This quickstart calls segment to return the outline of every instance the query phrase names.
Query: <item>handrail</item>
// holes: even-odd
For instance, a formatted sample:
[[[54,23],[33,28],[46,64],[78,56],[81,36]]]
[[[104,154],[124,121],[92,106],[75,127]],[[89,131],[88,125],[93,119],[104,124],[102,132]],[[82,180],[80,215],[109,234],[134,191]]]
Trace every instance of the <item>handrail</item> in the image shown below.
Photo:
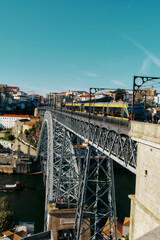
[[[127,128],[129,126],[130,120],[126,120],[114,118],[109,117],[105,116],[90,115],[90,120],[95,120],[100,122],[112,124],[125,127]],[[44,110],[48,110],[60,112],[63,114],[67,114],[67,116],[75,117],[76,116],[82,117],[89,121],[89,114],[85,113],[76,112],[72,111],[70,111],[63,109],[56,108],[50,107],[41,107],[37,109]]]

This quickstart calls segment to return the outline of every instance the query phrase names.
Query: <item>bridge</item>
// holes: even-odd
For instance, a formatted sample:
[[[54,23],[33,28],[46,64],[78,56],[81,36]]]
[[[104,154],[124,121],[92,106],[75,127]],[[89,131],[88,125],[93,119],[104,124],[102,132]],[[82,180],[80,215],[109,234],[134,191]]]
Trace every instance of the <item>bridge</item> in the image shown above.
[[[160,224],[157,199],[159,191],[155,197],[153,189],[154,181],[158,182],[159,178],[157,170],[154,162],[150,165],[150,154],[154,152],[157,158],[156,163],[159,159],[160,143],[159,137],[160,133],[160,126],[146,123],[116,121],[93,115],[88,118],[88,114],[82,114],[75,112],[70,112],[54,108],[40,108],[39,110],[43,116],[43,121],[39,141],[37,157],[41,164],[41,168],[43,173],[46,191],[45,212],[45,230],[52,229],[54,239],[118,239],[117,234],[116,209],[114,184],[113,160],[133,173],[138,175],[138,180],[136,186],[137,196],[130,196],[132,204],[131,207],[131,216],[130,239],[139,239],[135,237],[143,236],[147,230],[148,231]],[[149,172],[156,175],[157,179],[150,180]],[[152,219],[153,226],[147,226],[149,219]],[[155,204],[153,210],[149,205],[153,201]],[[149,216],[144,222],[145,210]],[[140,225],[142,221],[138,220],[143,215],[143,227]],[[136,230],[141,228],[140,235]],[[143,187],[143,191],[139,190]],[[141,182],[141,187],[138,182]],[[147,192],[152,193],[152,196]],[[144,195],[147,199],[144,200]],[[147,190],[148,186],[150,190]]]

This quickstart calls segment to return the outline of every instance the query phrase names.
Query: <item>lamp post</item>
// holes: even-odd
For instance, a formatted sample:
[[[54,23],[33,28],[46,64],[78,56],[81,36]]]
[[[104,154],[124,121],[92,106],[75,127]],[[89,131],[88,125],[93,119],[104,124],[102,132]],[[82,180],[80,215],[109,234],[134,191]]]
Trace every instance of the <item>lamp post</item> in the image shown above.
[[[135,99],[135,93],[139,90],[141,86],[145,84],[146,82],[154,80],[160,79],[160,77],[152,77],[138,76],[134,76],[133,79],[133,89],[132,102],[132,106],[131,119],[133,120],[134,107]],[[137,79],[141,81],[139,83],[135,81],[137,80]]]
[[[90,123],[90,119],[91,115],[90,117],[91,113],[91,108],[90,110],[91,100],[92,94],[96,94],[98,91],[105,90],[111,90],[108,88],[90,88],[89,91],[89,97],[90,95],[89,100],[89,125]]]
[[[72,100],[71,98],[72,104],[72,109],[71,113],[73,117],[73,91],[71,95],[72,96]]]

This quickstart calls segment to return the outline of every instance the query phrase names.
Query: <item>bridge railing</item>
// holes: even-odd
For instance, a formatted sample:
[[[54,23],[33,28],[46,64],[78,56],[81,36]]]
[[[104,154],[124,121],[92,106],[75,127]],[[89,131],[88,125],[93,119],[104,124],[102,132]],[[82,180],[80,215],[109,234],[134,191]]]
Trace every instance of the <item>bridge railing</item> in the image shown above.
[[[80,113],[75,112],[75,113],[59,109],[49,108],[43,108],[40,112],[48,110],[52,112],[53,118],[74,134],[81,138],[85,142],[86,142],[114,160],[115,161],[132,172],[136,174],[136,164],[137,146],[136,142],[131,139],[128,134],[128,126],[113,124],[105,123],[101,121],[91,119],[90,122],[86,113],[87,118],[83,117]],[[99,119],[99,116],[94,116],[98,119]],[[85,114],[82,115],[85,116]]]
[[[38,109],[49,110],[53,111],[52,110],[63,113],[63,114],[67,114],[68,116],[68,114],[73,117],[77,117],[76,116],[84,118],[89,122],[90,120],[94,120],[99,122],[113,124],[118,126],[122,126],[128,128],[130,124],[130,120],[129,119],[127,120],[117,118],[104,116],[100,116],[93,114],[90,115],[90,117],[88,113],[86,113],[73,111],[69,111],[64,109],[49,107],[42,107]]]

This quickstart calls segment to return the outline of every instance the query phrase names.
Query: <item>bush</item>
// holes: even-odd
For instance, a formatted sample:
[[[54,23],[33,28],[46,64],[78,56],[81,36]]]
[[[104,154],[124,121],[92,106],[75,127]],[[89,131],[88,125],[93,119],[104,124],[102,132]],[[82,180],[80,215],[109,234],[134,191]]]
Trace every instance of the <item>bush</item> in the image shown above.
[[[24,132],[24,133],[26,136],[26,138],[29,134],[29,131],[26,129]]]
[[[13,212],[10,208],[8,204],[7,197],[5,196],[6,197],[1,197],[0,200],[0,233],[2,233],[4,231],[8,230],[12,230],[12,228],[13,228],[15,224]]]
[[[125,238],[125,240],[129,240],[129,234],[127,234]]]
[[[14,135],[11,134],[7,136],[7,140],[11,141],[15,139]]]

